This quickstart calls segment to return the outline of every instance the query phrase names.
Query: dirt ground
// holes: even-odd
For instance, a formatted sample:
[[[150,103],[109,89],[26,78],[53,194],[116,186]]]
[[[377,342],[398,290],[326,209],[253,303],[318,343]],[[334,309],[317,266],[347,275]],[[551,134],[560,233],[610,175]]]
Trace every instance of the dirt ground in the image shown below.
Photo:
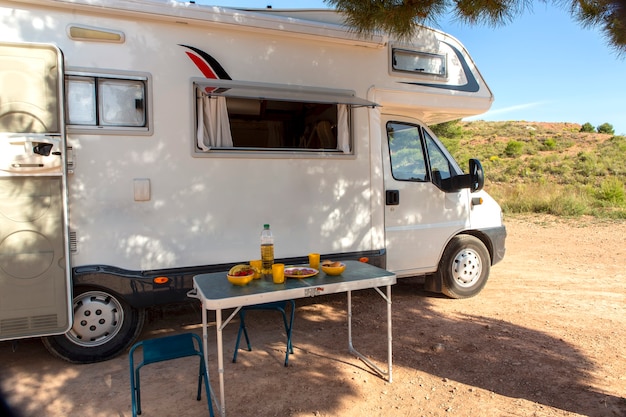
[[[248,324],[254,351],[240,351],[237,364],[231,362],[237,326],[232,323],[225,331],[226,408],[228,416],[462,416],[626,416],[626,222],[602,222],[589,219],[566,220],[535,216],[507,218],[508,237],[506,259],[492,269],[489,283],[479,296],[465,300],[452,300],[425,293],[418,279],[401,279],[393,289],[393,384],[383,380],[347,351],[346,295],[327,296],[298,301],[293,335],[294,351],[287,368],[283,367],[285,340],[277,312],[251,313]],[[10,403],[25,417],[108,416],[131,416],[127,355],[94,365],[71,365],[50,357],[39,340],[25,340],[16,344],[0,342],[0,385]],[[207,416],[206,400],[195,402],[196,363],[183,360],[145,367],[142,380],[143,416]],[[378,364],[384,365],[386,358],[384,302],[376,292],[369,290],[353,294],[354,346]],[[195,305],[152,312],[141,338],[189,330],[201,334],[199,309]],[[215,365],[215,345],[210,343],[210,361]],[[218,385],[215,366],[211,371],[214,390]],[[213,328],[209,340],[214,341]]]

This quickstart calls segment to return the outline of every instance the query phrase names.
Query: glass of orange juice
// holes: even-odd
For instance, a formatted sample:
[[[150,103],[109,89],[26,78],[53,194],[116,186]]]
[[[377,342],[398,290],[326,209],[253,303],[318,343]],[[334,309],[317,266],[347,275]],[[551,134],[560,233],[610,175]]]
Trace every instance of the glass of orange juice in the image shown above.
[[[281,284],[285,282],[285,280],[284,269],[285,265],[281,263],[275,263],[272,265],[272,269],[273,281],[275,284]]]
[[[319,270],[320,258],[320,254],[318,253],[309,253],[308,256],[309,262],[309,266],[314,269]]]
[[[257,279],[261,278],[262,262],[263,261],[259,259],[257,260],[252,260],[249,262],[251,267],[255,270],[254,277],[252,278]]]

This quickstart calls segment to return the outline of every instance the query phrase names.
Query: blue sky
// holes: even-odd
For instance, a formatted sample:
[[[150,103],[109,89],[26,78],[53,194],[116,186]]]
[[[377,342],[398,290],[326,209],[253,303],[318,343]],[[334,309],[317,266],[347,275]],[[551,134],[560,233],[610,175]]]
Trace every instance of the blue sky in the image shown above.
[[[514,120],[545,122],[572,122],[582,124],[588,122],[595,126],[609,122],[615,129],[616,134],[626,135],[626,56],[619,58],[597,29],[586,29],[574,21],[568,12],[535,0],[531,9],[503,27],[471,26],[458,24],[445,16],[434,26],[458,38],[466,47],[494,94],[495,100],[490,111],[474,118],[481,120],[499,121]],[[219,1],[202,0],[198,2],[229,7],[265,8],[269,3],[274,8],[328,8],[322,0],[279,1],[275,0],[259,1],[251,0]]]

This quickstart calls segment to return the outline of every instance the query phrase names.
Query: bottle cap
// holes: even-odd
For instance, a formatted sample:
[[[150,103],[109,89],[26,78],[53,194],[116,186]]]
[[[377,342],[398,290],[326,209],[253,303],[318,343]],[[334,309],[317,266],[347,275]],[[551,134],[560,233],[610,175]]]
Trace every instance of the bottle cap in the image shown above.
[[[269,229],[270,227],[270,225],[268,224],[264,224],[264,229]]]

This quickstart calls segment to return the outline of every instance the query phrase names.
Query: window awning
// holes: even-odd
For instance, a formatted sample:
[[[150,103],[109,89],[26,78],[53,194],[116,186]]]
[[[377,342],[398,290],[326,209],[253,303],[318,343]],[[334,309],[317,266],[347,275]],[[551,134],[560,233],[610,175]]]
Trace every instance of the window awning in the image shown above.
[[[238,81],[215,79],[203,79],[194,80],[195,85],[197,86],[201,94],[205,96],[219,96],[235,98],[244,98],[253,99],[315,103],[342,104],[349,105],[353,107],[376,107],[378,104],[356,96],[349,90],[343,90],[308,87],[277,84],[254,83]]]

